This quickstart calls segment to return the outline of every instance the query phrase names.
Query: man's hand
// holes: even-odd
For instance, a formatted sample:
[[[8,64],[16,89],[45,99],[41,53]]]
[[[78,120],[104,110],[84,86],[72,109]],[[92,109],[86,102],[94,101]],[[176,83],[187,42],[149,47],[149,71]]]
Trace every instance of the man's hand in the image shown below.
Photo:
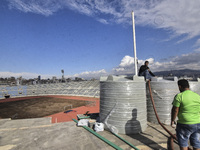
[[[171,121],[171,127],[174,128],[176,127],[176,125],[175,121]]]
[[[177,116],[179,111],[179,107],[177,107],[173,106],[171,112],[171,125],[174,129],[176,126],[175,121],[173,120],[175,120]]]

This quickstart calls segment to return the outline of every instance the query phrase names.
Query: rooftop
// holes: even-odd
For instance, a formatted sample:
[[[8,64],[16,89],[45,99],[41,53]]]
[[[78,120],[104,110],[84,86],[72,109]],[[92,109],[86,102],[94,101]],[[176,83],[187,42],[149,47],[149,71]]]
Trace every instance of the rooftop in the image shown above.
[[[71,121],[73,117],[76,118],[76,114],[82,114],[88,110],[93,113],[99,112],[99,100],[96,98],[73,97],[71,96],[55,96],[57,97],[69,99],[86,100],[96,101],[96,105],[90,106],[83,106],[73,109],[74,111],[67,113],[68,114],[61,112],[44,118],[22,119],[13,120],[9,119],[0,119],[0,150],[31,150],[35,149],[44,150],[62,150],[66,149],[75,150],[79,149],[84,150],[91,149],[89,150],[94,150],[98,149],[103,150],[112,150],[113,148],[99,139],[88,131],[81,127],[77,127],[75,122]],[[137,134],[131,135],[126,135],[118,134],[123,138],[141,150],[166,150],[169,136],[159,125],[148,122],[148,126],[144,133]],[[134,149],[119,139],[110,132],[108,131],[97,132],[105,138],[114,143],[124,150],[129,150]],[[169,126],[165,126],[173,133],[175,133],[175,130]],[[178,148],[178,144],[174,144],[174,148]],[[8,99],[5,101],[11,101],[14,99]],[[20,98],[16,98],[15,100],[20,100]]]
[[[92,150],[112,150],[113,148],[99,139],[88,131],[81,127],[77,127],[75,122],[70,122],[56,123],[52,124],[50,121],[50,118],[38,118],[34,119],[12,120],[5,119],[0,120],[0,133],[1,137],[0,144],[0,149],[5,150],[31,150],[35,149],[44,150],[56,150],[54,149],[61,150],[78,150],[76,149],[85,150],[89,149]],[[148,123],[148,127],[144,133],[132,135],[119,135],[123,138],[141,150],[166,150],[167,148],[168,135],[159,125]],[[114,143],[124,150],[129,150],[134,149],[116,137],[108,131],[104,131],[102,132],[98,132],[100,135]],[[174,129],[168,126],[166,127],[174,133],[175,133]],[[175,148],[178,148],[177,144],[174,144]]]

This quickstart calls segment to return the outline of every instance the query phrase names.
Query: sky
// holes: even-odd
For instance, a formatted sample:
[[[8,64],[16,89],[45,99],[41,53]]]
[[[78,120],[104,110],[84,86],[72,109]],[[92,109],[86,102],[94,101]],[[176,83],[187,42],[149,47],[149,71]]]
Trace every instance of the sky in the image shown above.
[[[97,78],[111,74],[115,75],[134,74],[134,64],[133,37],[131,13],[133,10],[135,14],[136,46],[138,63],[138,67],[143,64],[146,59],[150,62],[149,66],[152,72],[174,70],[187,69],[200,70],[200,64],[200,1],[192,0],[101,0],[8,0],[0,0],[0,77],[10,77],[37,78],[39,74],[43,79],[52,78],[53,75],[60,79],[62,75],[61,70],[63,69],[66,78],[72,78],[76,77],[87,78]]]

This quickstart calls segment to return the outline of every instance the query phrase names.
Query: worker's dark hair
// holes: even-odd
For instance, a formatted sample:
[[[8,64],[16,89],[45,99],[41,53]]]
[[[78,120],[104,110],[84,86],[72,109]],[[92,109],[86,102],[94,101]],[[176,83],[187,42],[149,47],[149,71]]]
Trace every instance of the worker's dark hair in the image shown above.
[[[144,65],[145,64],[150,62],[149,61],[145,61]]]
[[[178,81],[178,85],[182,87],[183,88],[189,88],[189,82],[187,80],[183,79],[182,79]]]

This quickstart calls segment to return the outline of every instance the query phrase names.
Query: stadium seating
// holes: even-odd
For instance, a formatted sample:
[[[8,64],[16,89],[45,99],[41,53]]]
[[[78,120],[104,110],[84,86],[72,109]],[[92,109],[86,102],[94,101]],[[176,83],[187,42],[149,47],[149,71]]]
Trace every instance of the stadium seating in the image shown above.
[[[0,86],[0,99],[6,98],[5,97],[6,95],[10,95],[11,98],[14,97],[36,96],[49,95],[65,95],[76,96],[95,97],[99,97],[100,90],[99,88],[100,84],[99,81],[81,81],[77,82],[73,81],[72,82],[60,83],[42,84],[19,86]]]

